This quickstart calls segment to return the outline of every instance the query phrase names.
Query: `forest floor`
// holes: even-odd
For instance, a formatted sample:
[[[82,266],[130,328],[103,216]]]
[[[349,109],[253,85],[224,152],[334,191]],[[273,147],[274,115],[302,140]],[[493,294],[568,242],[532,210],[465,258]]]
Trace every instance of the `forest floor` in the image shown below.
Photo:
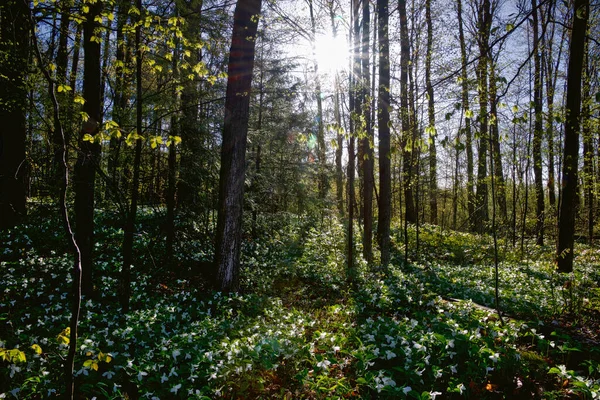
[[[495,309],[495,274],[492,238],[426,226],[419,229],[418,252],[415,229],[408,229],[409,262],[405,262],[402,229],[393,230],[394,255],[388,270],[370,267],[359,257],[355,283],[346,282],[344,229],[338,221],[326,220],[317,230],[289,216],[279,216],[263,226],[263,238],[243,242],[242,292],[228,295],[206,291],[200,269],[211,256],[210,238],[189,219],[181,219],[176,260],[163,261],[160,228],[161,215],[148,210],[142,214],[136,244],[135,280],[132,289],[132,312],[122,314],[117,298],[122,232],[109,212],[98,213],[96,233],[95,297],[84,301],[75,367],[78,399],[211,399],[298,398],[527,399],[600,398],[600,249],[577,244],[574,274],[555,273],[552,247],[538,247],[526,241],[523,251],[500,239],[499,245],[498,284],[501,319]],[[58,398],[64,391],[63,362],[67,354],[72,260],[58,222],[43,212],[31,216],[28,225],[0,234],[4,250],[0,257],[0,398]]]

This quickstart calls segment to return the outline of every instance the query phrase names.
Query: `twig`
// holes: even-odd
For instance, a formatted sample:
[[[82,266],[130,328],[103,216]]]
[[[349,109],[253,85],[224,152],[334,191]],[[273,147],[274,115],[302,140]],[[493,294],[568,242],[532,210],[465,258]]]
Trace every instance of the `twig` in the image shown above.
[[[61,142],[61,165],[63,169],[63,178],[61,182],[59,205],[63,221],[63,225],[71,244],[74,253],[73,278],[73,296],[72,313],[70,325],[70,344],[65,366],[66,398],[73,399],[74,393],[74,361],[77,345],[78,325],[81,307],[81,277],[82,273],[81,256],[81,252],[71,226],[66,201],[69,182],[69,176],[67,160],[67,146],[62,125],[59,118],[60,110],[54,89],[56,83],[48,71],[48,69],[43,67],[43,61],[38,42],[35,30],[36,25],[29,4],[28,0],[23,0],[26,6],[29,10],[29,15],[30,27],[35,55],[39,65],[40,70],[44,76],[48,84],[48,91],[53,107],[53,111],[57,126],[54,128],[60,132]]]

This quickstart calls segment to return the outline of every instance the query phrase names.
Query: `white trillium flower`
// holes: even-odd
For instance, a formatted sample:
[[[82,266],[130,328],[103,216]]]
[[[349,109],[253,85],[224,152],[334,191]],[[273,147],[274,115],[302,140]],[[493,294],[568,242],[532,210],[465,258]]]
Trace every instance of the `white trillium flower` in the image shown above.
[[[110,380],[115,374],[115,372],[113,371],[107,371],[103,373],[102,376],[105,377]]]
[[[175,386],[171,388],[170,392],[177,394],[178,390],[180,389],[182,385],[180,384],[179,384],[175,385]]]

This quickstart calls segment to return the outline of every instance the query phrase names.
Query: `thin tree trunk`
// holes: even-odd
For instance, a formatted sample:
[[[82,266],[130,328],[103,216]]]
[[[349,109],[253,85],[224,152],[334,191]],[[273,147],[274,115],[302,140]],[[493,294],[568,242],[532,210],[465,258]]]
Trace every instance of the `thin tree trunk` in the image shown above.
[[[536,241],[539,246],[544,245],[544,231],[545,209],[541,148],[543,133],[542,87],[542,78],[540,53],[539,44],[539,28],[537,4],[537,0],[532,0],[532,16],[533,38],[534,68],[534,111],[535,117],[534,128],[533,151],[534,171],[536,202]]]
[[[202,159],[206,157],[202,134],[198,120],[199,116],[198,105],[200,98],[200,92],[198,79],[194,77],[193,79],[184,79],[182,83],[183,89],[181,94],[182,112],[179,127],[179,133],[182,139],[182,146],[180,156],[180,167],[177,194],[179,204],[192,208],[198,208],[200,199],[198,195],[201,187],[198,176],[198,170],[203,167],[200,164]],[[201,24],[200,19],[202,11],[203,0],[191,0],[193,1],[177,2],[180,7],[179,13],[186,16],[186,23],[183,28],[183,36],[192,44],[197,43],[201,36]],[[185,60],[191,65],[195,65],[201,62],[203,57],[201,48],[191,48],[189,56]]]
[[[336,164],[336,196],[339,214],[343,217],[344,213],[343,184],[343,168],[342,164],[343,146],[343,142],[342,125],[340,107],[340,87],[339,74],[336,70],[334,85],[334,115],[336,126],[336,143],[337,143],[335,156]],[[333,35],[335,40],[337,37],[337,26],[335,23],[335,14],[333,8],[333,1],[330,4],[330,15]]]
[[[480,107],[479,114],[480,130],[479,134],[480,138],[479,143],[477,180],[476,205],[477,224],[476,229],[478,233],[483,233],[489,219],[488,212],[487,160],[488,144],[489,139],[488,124],[488,76],[487,71],[489,62],[488,43],[491,26],[491,9],[490,0],[483,0],[480,5],[478,12],[478,33],[477,38],[480,57],[478,65],[479,93],[479,102]]]
[[[471,127],[471,121],[472,113],[469,109],[469,92],[468,85],[466,43],[464,35],[462,12],[462,0],[457,0],[457,8],[459,35],[461,58],[461,104],[465,118],[465,125],[464,129],[465,135],[465,142],[467,162],[467,206],[470,231],[475,231],[475,204],[474,181],[474,172],[473,149]]]
[[[593,244],[594,220],[594,209],[593,205],[594,199],[594,168],[593,163],[594,159],[593,140],[590,117],[590,105],[592,101],[590,94],[590,87],[591,83],[589,57],[589,47],[586,39],[583,66],[583,81],[582,98],[581,121],[583,145],[583,185],[585,205],[587,210],[587,226],[588,244]]]
[[[490,100],[490,132],[492,148],[493,166],[493,170],[495,181],[495,190],[494,190],[501,221],[502,224],[506,222],[507,218],[506,188],[504,176],[502,158],[500,145],[499,124],[497,109],[498,102],[497,93],[497,86],[495,64],[492,57],[490,57],[489,102]]]
[[[546,127],[546,132],[548,143],[548,182],[549,204],[553,215],[555,215],[556,209],[555,176],[554,153],[554,101],[555,81],[553,69],[553,48],[555,27],[553,23],[548,38],[545,33],[541,38],[542,51],[541,58],[541,65],[545,68],[544,72],[546,91],[547,110]],[[554,18],[554,2],[552,1],[547,5],[546,14],[543,23],[547,26],[550,20]],[[561,51],[562,49],[562,41],[561,43]]]
[[[390,70],[389,47],[389,5],[388,0],[377,0],[378,14],[379,64],[378,116],[379,160],[379,183],[380,189],[378,223],[378,234],[381,253],[381,263],[384,268],[390,263],[390,234],[391,212],[391,158],[390,135],[390,118],[389,114],[390,100]]]
[[[359,129],[358,116],[360,112],[359,87],[357,81],[360,74],[360,29],[358,13],[359,13],[359,0],[352,0],[352,29],[351,34],[353,46],[353,51],[351,63],[353,72],[350,83],[349,103],[350,113],[350,136],[348,146],[347,186],[348,212],[347,243],[347,280],[352,286],[355,282],[354,243],[354,220],[355,192],[354,188],[355,180],[355,138]]]
[[[53,119],[59,123],[55,127],[62,140],[61,163],[60,168],[62,172],[59,196],[59,205],[64,229],[69,241],[74,257],[73,263],[72,286],[72,299],[69,340],[69,350],[64,364],[65,380],[65,398],[70,400],[74,399],[75,386],[74,373],[74,362],[77,351],[78,327],[81,308],[82,280],[82,262],[81,253],[73,231],[67,206],[67,193],[69,185],[69,171],[67,159],[67,144],[60,116],[60,106],[55,94],[56,83],[47,69],[42,68],[41,72],[48,84],[48,92],[53,108]],[[36,35],[35,27],[31,10],[28,9],[28,21],[22,26],[28,26],[31,30],[31,34],[35,56],[39,66],[43,66],[42,57]],[[26,5],[25,1],[21,4]]]
[[[258,142],[256,146],[255,161],[255,169],[252,184],[252,189],[257,195],[259,191],[261,168],[261,163],[262,161],[261,156],[262,150],[260,140],[260,136],[262,132],[263,109],[264,95],[264,65],[262,65],[263,58],[261,50],[261,59],[260,57],[261,65],[259,87],[258,116],[256,130],[259,136]],[[252,211],[252,236],[255,240],[258,234],[257,229],[258,204],[254,204]]]
[[[121,128],[126,123],[127,119],[127,81],[125,72],[126,68],[126,64],[129,64],[129,56],[130,52],[129,39],[126,39],[123,31],[128,19],[128,9],[130,5],[127,0],[119,0],[118,5],[116,43],[115,78],[114,100],[112,118]],[[109,179],[108,185],[118,188],[120,183],[119,176],[119,158],[122,139],[116,135],[110,137],[107,166]]]
[[[82,109],[87,115],[87,120],[83,122],[79,137],[79,151],[74,171],[76,239],[81,251],[82,273],[82,292],[87,298],[93,294],[93,256],[94,242],[93,238],[94,228],[94,200],[96,171],[100,153],[100,145],[92,141],[84,140],[86,134],[94,137],[98,133],[102,109],[100,99],[101,71],[100,44],[91,40],[99,24],[94,19],[100,15],[102,5],[100,1],[90,5],[83,30],[84,38],[83,46],[85,55],[84,60],[83,95],[85,102]]]
[[[364,119],[364,136],[361,141],[361,145],[362,149],[361,154],[363,158],[361,161],[363,169],[363,252],[366,261],[370,264],[372,261],[372,247],[373,197],[374,183],[373,179],[374,161],[373,150],[371,146],[373,135],[371,124],[371,115],[369,95],[370,82],[369,59],[370,12],[369,1],[363,1],[362,14],[362,47],[361,56],[362,70],[361,74],[362,110],[362,115]]]
[[[67,80],[68,53],[67,48],[70,21],[69,23],[71,0],[64,0],[59,3],[60,11],[60,28],[57,53],[56,62],[56,75],[55,77],[57,84],[62,85],[66,84]],[[54,153],[53,156],[53,174],[56,182],[61,182],[62,150],[62,137],[57,128],[61,123],[61,121],[54,120],[53,127],[52,140]],[[75,87],[71,89],[75,92]]]
[[[73,136],[74,130],[73,124],[75,111],[74,102],[76,91],[76,85],[79,67],[79,62],[81,45],[83,28],[83,24],[78,24],[76,32],[73,47],[73,54],[71,68],[69,75],[69,86],[73,89],[70,94],[71,95],[69,104],[67,105],[67,109],[65,121],[63,128],[66,143],[69,144]]]
[[[437,182],[437,151],[436,146],[437,134],[435,124],[435,107],[433,87],[431,81],[431,64],[433,52],[433,27],[431,15],[431,0],[426,0],[425,5],[427,28],[427,51],[425,63],[425,76],[428,101],[428,113],[429,153],[429,190],[430,222],[435,225],[438,225]]]
[[[566,107],[566,116],[564,128],[564,155],[562,175],[562,184],[559,219],[559,232],[557,252],[557,264],[559,272],[570,273],[573,269],[573,254],[575,219],[575,205],[577,193],[578,166],[579,139],[581,96],[581,88],[583,64],[585,41],[589,11],[589,0],[574,0],[573,20],[569,56],[569,62],[567,76]]]
[[[323,201],[327,195],[328,187],[326,168],[326,151],[324,127],[323,114],[321,85],[319,73],[319,67],[315,52],[316,38],[316,24],[313,7],[313,0],[308,0],[310,14],[313,56],[314,75],[315,83],[315,96],[317,104],[317,157],[319,164],[319,198]]]
[[[135,149],[133,169],[133,177],[131,183],[130,207],[125,226],[122,251],[123,255],[123,261],[121,282],[122,286],[121,299],[121,304],[124,314],[128,312],[130,308],[131,276],[131,266],[133,262],[133,246],[139,189],[142,140],[141,135],[143,131],[143,105],[142,76],[143,56],[141,32],[142,24],[142,14],[135,29],[136,69],[136,132],[139,135],[135,142]],[[136,0],[136,6],[138,10],[142,10],[142,0]]]
[[[401,116],[401,122],[402,132],[401,139],[403,171],[403,177],[405,212],[405,221],[411,223],[416,223],[416,214],[413,194],[412,181],[413,173],[412,169],[413,165],[412,160],[414,156],[415,144],[411,138],[411,127],[409,113],[408,90],[408,72],[410,57],[410,48],[408,32],[408,25],[406,9],[406,0],[399,0],[398,6],[400,17],[401,43],[401,75],[400,80],[401,86],[400,90]]]
[[[236,292],[239,287],[239,265],[242,235],[242,221],[245,172],[245,159],[249,114],[249,102],[254,61],[256,36],[261,5],[261,0],[238,0],[234,14],[234,22],[228,69],[228,78],[225,105],[225,116],[222,140],[218,216],[215,247],[216,289],[227,292]],[[240,92],[246,95],[240,96]]]

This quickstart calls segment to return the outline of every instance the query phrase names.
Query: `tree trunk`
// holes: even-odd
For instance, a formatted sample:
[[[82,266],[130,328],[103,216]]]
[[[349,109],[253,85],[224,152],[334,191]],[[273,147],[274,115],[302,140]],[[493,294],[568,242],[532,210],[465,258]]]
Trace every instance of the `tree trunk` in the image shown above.
[[[593,244],[594,220],[594,209],[593,205],[594,199],[594,159],[593,140],[590,117],[590,105],[592,101],[590,94],[590,86],[591,82],[588,44],[586,39],[583,66],[583,83],[582,102],[581,119],[583,146],[583,185],[585,205],[587,210],[587,226],[588,244]]]
[[[433,49],[433,28],[431,14],[431,0],[426,0],[425,5],[427,28],[427,51],[425,65],[425,76],[428,101],[428,114],[429,152],[429,190],[430,222],[436,226],[438,222],[437,187],[437,153],[436,144],[437,134],[435,124],[435,107],[433,87],[431,83],[431,61]]]
[[[73,126],[74,116],[76,109],[74,105],[74,101],[76,93],[75,89],[78,75],[80,54],[81,44],[82,38],[83,24],[79,24],[77,27],[73,47],[73,52],[71,70],[69,73],[69,86],[74,89],[70,93],[70,100],[67,106],[65,122],[63,127],[65,138],[65,142],[69,144],[74,133],[75,129],[80,129]]]
[[[26,214],[26,184],[25,180],[27,175],[26,150],[26,125],[27,93],[26,80],[28,68],[29,52],[29,10],[26,2],[19,0],[4,0],[0,6],[0,54],[2,58],[0,65],[0,229],[12,228],[17,225]]]
[[[228,78],[225,105],[225,114],[221,154],[218,213],[215,249],[215,265],[217,269],[216,289],[227,292],[236,292],[239,287],[239,265],[242,235],[242,221],[245,172],[245,157],[249,115],[249,102],[254,61],[256,36],[261,5],[261,0],[237,0],[234,16],[234,23],[228,68]]]
[[[477,68],[479,83],[479,102],[480,108],[479,113],[480,133],[478,160],[477,184],[476,201],[476,212],[477,220],[476,231],[483,234],[485,227],[488,221],[488,196],[487,173],[487,156],[489,139],[488,124],[488,89],[488,76],[487,71],[489,60],[488,47],[488,43],[492,20],[490,0],[482,0],[478,10],[478,31],[477,38],[480,57]]]
[[[370,6],[368,1],[363,1],[362,14],[362,45],[361,58],[362,70],[361,74],[362,104],[362,115],[364,119],[364,130],[361,142],[362,151],[363,189],[363,254],[366,260],[370,265],[372,259],[373,200],[374,180],[374,158],[371,143],[373,139],[373,134],[371,124],[371,115],[369,95],[370,82],[369,59],[370,14]]]
[[[353,46],[351,63],[353,72],[350,81],[349,108],[351,113],[350,120],[350,134],[348,146],[347,185],[348,215],[347,238],[347,280],[352,286],[355,282],[356,274],[354,259],[354,237],[355,191],[354,187],[355,183],[355,138],[359,130],[358,117],[360,110],[360,101],[358,80],[360,75],[360,29],[358,13],[359,13],[359,0],[352,0],[352,29],[351,34]]]
[[[128,10],[130,6],[127,0],[120,0],[118,4],[116,44],[115,78],[114,101],[112,113],[112,119],[122,128],[128,121],[127,105],[128,93],[128,87],[127,78],[125,70],[130,61],[130,40],[125,38],[124,29],[128,21]],[[110,180],[107,185],[115,189],[119,188],[120,184],[119,174],[119,168],[120,164],[119,160],[122,143],[122,138],[113,135],[110,139],[109,146],[107,167]]]
[[[264,93],[265,93],[264,86],[264,76],[265,72],[264,63],[263,52],[261,51],[259,60],[261,69],[260,70],[259,91],[258,112],[256,130],[258,132],[258,136],[255,155],[255,169],[251,187],[253,192],[258,195],[260,190],[261,168],[262,156],[261,158],[262,149],[260,141],[261,132],[262,132]],[[255,203],[252,209],[252,236],[255,240],[258,236],[257,226],[258,210],[258,202],[255,197]]]
[[[491,58],[490,60],[489,98],[490,104],[490,132],[492,147],[493,170],[495,182],[495,195],[500,213],[501,223],[505,223],[507,219],[506,186],[505,183],[500,145],[499,124],[497,110],[498,101],[497,94],[497,86],[495,64]]]
[[[546,132],[548,143],[548,184],[549,204],[551,209],[551,213],[555,216],[556,208],[555,177],[554,152],[554,105],[555,75],[553,65],[553,40],[555,29],[554,24],[551,24],[551,32],[547,38],[545,33],[542,36],[542,48],[541,61],[545,74],[543,74],[545,79],[547,108],[546,128]],[[554,17],[554,2],[551,0],[546,9],[546,14],[543,22],[547,27],[550,21]],[[561,50],[562,48],[562,40],[561,42]]]
[[[200,98],[200,92],[198,79],[194,77],[193,79],[184,79],[182,83],[183,89],[181,95],[182,109],[179,133],[182,139],[182,145],[180,157],[180,170],[177,195],[179,204],[198,209],[199,205],[199,193],[201,189],[201,183],[198,176],[198,170],[202,168],[201,163],[206,157],[203,140],[203,136],[200,128],[198,106]],[[201,35],[200,24],[200,18],[202,10],[203,0],[192,0],[183,2],[178,2],[180,15],[185,15],[186,22],[183,28],[183,36],[192,44],[197,43]],[[202,61],[202,50],[193,48],[186,60],[192,67]]]
[[[582,72],[585,44],[585,39],[589,9],[589,0],[574,0],[573,20],[570,44],[569,59],[567,78],[566,107],[566,115],[564,129],[564,151],[562,177],[562,186],[560,203],[558,244],[557,251],[557,266],[559,272],[570,273],[573,269],[573,254],[575,219],[575,211],[577,192],[579,140]]]
[[[71,0],[64,0],[59,3],[60,11],[60,28],[56,61],[56,74],[55,79],[57,84],[62,85],[66,84],[67,80],[68,53],[67,49],[70,21],[69,23]],[[54,182],[61,182],[62,156],[62,135],[57,129],[61,125],[61,121],[54,120],[52,136],[53,152],[53,158],[52,167]],[[75,92],[75,87],[71,89]],[[58,118],[58,113],[55,117]],[[59,190],[58,186],[56,189]]]
[[[457,0],[457,8],[459,35],[461,58],[461,104],[465,119],[465,127],[464,127],[467,162],[467,206],[470,231],[475,231],[475,205],[474,182],[474,172],[473,149],[471,127],[471,121],[472,113],[469,109],[469,92],[468,85],[466,43],[464,35],[462,12],[462,0]]]
[[[141,38],[142,16],[140,13],[138,23],[135,29],[136,71],[136,132],[139,135],[135,142],[135,149],[133,169],[133,177],[131,182],[130,197],[130,206],[129,211],[124,229],[124,237],[122,249],[123,261],[121,282],[122,286],[121,299],[121,305],[125,313],[129,311],[130,305],[131,270],[131,265],[133,261],[133,244],[139,192],[139,188],[142,140],[141,135],[143,131],[142,123],[143,121],[143,105],[142,76],[143,54]],[[142,10],[142,0],[136,0],[136,6],[138,10]]]
[[[539,246],[544,245],[544,230],[545,210],[541,148],[543,133],[542,87],[541,64],[539,44],[539,28],[537,4],[537,0],[532,0],[533,49],[534,57],[534,112],[535,116],[533,146],[534,175],[536,199],[536,241]]]
[[[83,40],[84,58],[83,97],[85,101],[83,112],[87,113],[88,120],[83,122],[79,137],[79,150],[74,172],[76,239],[81,251],[82,275],[82,292],[87,298],[93,294],[93,266],[94,200],[96,171],[100,153],[100,145],[92,141],[84,140],[86,134],[94,137],[98,133],[102,110],[100,85],[101,81],[101,74],[100,43],[91,40],[99,24],[94,20],[101,12],[101,1],[90,5],[83,30],[84,36]]]
[[[405,220],[410,223],[415,223],[417,218],[414,203],[412,182],[413,174],[413,158],[416,145],[411,138],[412,133],[409,115],[408,90],[408,71],[410,55],[410,48],[408,32],[408,25],[406,9],[406,0],[399,0],[398,6],[400,17],[401,43],[401,75],[400,80],[401,86],[400,90],[401,116],[401,122],[402,132],[401,139],[403,171],[403,177],[405,212]]]
[[[389,5],[388,0],[378,0],[377,4],[378,10],[379,63],[378,117],[379,157],[379,185],[380,189],[379,200],[378,227],[378,235],[381,252],[381,263],[384,268],[390,263],[390,234],[391,212],[391,158],[390,135],[390,118],[389,114],[390,100],[390,70],[389,47]]]
[[[313,51],[313,59],[315,86],[315,95],[317,106],[317,154],[319,173],[319,199],[323,202],[327,194],[328,186],[326,168],[326,149],[324,127],[323,117],[322,96],[321,86],[319,72],[319,67],[315,52],[316,38],[316,23],[314,15],[313,4],[313,0],[308,0],[311,22],[312,47]]]

